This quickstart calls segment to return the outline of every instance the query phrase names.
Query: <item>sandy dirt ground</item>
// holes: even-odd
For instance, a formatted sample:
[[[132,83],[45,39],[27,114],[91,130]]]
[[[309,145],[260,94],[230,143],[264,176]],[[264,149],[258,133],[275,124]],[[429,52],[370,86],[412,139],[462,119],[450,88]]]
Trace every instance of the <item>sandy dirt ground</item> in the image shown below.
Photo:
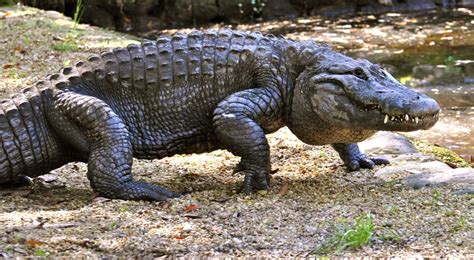
[[[317,255],[340,256],[474,256],[474,199],[473,195],[453,196],[449,186],[433,189],[412,189],[395,182],[389,182],[373,177],[373,169],[347,173],[335,152],[329,147],[315,147],[301,143],[285,128],[269,136],[273,174],[271,190],[247,196],[237,192],[243,176],[231,174],[239,159],[224,150],[200,155],[176,156],[159,160],[135,160],[133,168],[135,178],[155,183],[184,194],[181,198],[162,203],[139,201],[108,200],[93,193],[86,177],[86,165],[81,163],[71,163],[42,178],[34,178],[32,187],[15,189],[0,189],[0,256],[150,256],[159,257],[188,256],[296,256],[305,257]],[[56,13],[16,8],[0,8],[0,67],[0,96],[5,97],[45,75],[95,52],[111,47],[136,42],[137,38],[84,25],[75,27],[70,20]],[[332,250],[322,253],[318,249],[333,238],[339,225],[351,225],[357,217],[369,212],[373,219],[373,236],[369,244],[358,249]]]

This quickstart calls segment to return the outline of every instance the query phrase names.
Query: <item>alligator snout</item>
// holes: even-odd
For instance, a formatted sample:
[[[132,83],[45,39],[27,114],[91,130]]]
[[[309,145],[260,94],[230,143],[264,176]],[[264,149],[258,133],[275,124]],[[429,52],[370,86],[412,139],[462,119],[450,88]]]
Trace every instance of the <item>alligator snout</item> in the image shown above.
[[[387,95],[386,99],[382,106],[382,112],[391,116],[400,116],[409,115],[410,117],[414,117],[433,116],[438,114],[440,109],[439,105],[435,100],[428,96],[424,94],[417,93],[413,91],[412,98],[404,98],[397,95]]]
[[[439,105],[435,100],[428,96],[424,94],[418,94],[416,100],[411,104],[413,105],[409,106],[411,114],[418,115],[433,115],[438,114],[440,110],[440,106]]]

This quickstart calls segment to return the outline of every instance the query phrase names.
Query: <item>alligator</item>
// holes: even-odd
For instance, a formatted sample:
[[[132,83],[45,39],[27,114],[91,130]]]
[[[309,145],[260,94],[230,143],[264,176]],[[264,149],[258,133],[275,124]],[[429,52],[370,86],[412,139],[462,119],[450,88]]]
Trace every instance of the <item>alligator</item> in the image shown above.
[[[249,192],[269,188],[270,156],[269,146],[265,135],[286,126],[303,142],[313,145],[331,144],[349,170],[353,171],[390,163],[385,159],[368,157],[359,150],[357,143],[369,137],[379,130],[396,131],[411,131],[430,128],[436,123],[440,109],[436,101],[423,94],[416,93],[400,83],[381,67],[363,59],[353,59],[314,41],[297,41],[256,32],[244,32],[229,30],[207,30],[161,37],[156,40],[110,50],[63,68],[6,99],[0,100],[0,184],[22,184],[24,177],[41,175],[70,162],[79,161],[88,163],[87,176],[94,191],[107,198],[162,201],[180,195],[157,185],[134,180],[131,171],[133,157],[144,159],[161,158],[178,154],[204,153],[218,149],[226,149],[241,159],[234,171],[244,173],[242,191]]]

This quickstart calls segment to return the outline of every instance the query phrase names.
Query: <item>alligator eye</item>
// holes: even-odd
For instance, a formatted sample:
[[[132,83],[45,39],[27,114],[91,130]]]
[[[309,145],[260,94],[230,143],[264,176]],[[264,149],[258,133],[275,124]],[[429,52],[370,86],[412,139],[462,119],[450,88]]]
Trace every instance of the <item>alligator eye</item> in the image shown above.
[[[361,79],[365,80],[369,79],[368,78],[363,69],[359,67],[355,69],[353,73],[354,73],[355,76]]]

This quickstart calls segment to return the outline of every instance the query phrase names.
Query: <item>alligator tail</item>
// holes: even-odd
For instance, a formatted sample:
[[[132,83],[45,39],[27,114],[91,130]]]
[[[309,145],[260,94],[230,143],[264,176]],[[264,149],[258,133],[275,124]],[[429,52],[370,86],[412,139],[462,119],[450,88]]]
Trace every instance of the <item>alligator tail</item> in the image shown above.
[[[42,97],[43,91],[34,86],[25,89],[7,99],[0,100],[0,183],[14,183],[20,180],[20,176],[37,176],[46,173],[50,170],[58,166],[61,159],[59,152],[59,145],[53,133],[48,126],[45,114],[45,108]]]

